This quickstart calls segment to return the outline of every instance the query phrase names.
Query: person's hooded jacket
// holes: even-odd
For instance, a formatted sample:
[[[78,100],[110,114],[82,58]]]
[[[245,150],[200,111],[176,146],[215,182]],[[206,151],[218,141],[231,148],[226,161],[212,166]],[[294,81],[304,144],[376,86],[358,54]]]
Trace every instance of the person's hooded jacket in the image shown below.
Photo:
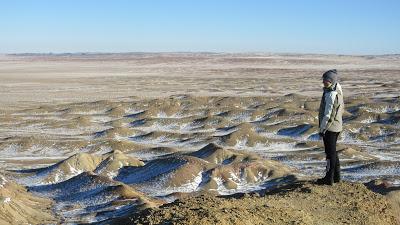
[[[341,86],[337,81],[337,75],[336,70],[330,70],[325,72],[322,79],[327,79],[331,81],[332,85],[328,88],[324,88],[319,110],[319,132],[323,134],[327,131],[336,132],[341,132],[343,129],[342,124],[343,124],[342,120],[342,116],[344,109],[343,92]]]

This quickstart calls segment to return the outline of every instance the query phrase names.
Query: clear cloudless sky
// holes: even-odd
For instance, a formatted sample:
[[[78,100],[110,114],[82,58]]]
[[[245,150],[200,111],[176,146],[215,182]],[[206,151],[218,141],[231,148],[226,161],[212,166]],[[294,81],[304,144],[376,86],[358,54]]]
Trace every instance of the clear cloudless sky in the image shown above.
[[[400,54],[400,0],[192,0],[16,0],[0,0],[0,53],[95,52],[165,52],[188,51],[237,52],[276,52],[299,53],[345,54]]]

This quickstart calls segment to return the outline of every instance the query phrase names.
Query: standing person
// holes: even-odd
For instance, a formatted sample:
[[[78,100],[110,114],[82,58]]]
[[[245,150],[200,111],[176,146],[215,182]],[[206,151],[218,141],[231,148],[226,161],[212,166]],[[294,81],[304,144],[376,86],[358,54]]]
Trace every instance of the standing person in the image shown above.
[[[339,134],[342,130],[342,116],[344,109],[343,94],[341,86],[338,82],[338,77],[336,69],[325,71],[322,77],[324,88],[319,110],[319,134],[323,139],[326,156],[326,176],[317,180],[317,184],[323,184],[332,185],[335,183],[340,181],[340,165],[338,156],[336,150],[336,145]]]

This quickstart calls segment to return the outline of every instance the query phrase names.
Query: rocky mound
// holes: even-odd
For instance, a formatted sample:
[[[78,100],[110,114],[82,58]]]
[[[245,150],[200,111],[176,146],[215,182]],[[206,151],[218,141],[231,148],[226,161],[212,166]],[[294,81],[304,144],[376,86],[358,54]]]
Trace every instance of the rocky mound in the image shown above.
[[[184,193],[202,191],[215,191],[221,194],[233,193],[239,191],[248,191],[247,188],[254,189],[260,189],[274,179],[292,175],[292,170],[279,162],[263,159],[257,155],[246,152],[241,152],[223,148],[215,144],[211,143],[197,151],[185,154],[181,153],[176,153],[151,160],[147,162],[144,166],[136,167],[132,167],[128,166],[121,169],[115,179],[124,183],[132,185],[142,191],[148,193],[156,193],[160,196],[164,196],[175,193],[184,192]]]
[[[125,167],[121,169],[115,179],[124,183],[145,186],[143,191],[147,191],[151,190],[155,192],[164,190],[170,188],[175,188],[191,182],[195,177],[198,174],[207,167],[207,163],[193,158],[177,154],[170,156],[152,160],[142,167]]]
[[[121,137],[126,137],[134,135],[135,133],[134,131],[126,127],[114,127],[102,131],[96,132],[94,135],[95,138],[99,138],[100,137],[112,139],[112,138]]]
[[[30,183],[39,184],[50,184],[64,181],[70,178],[80,174],[83,172],[93,172],[111,177],[115,176],[120,168],[127,166],[144,166],[143,162],[133,157],[126,155],[120,151],[116,150],[111,152],[100,155],[85,153],[79,153],[48,167],[33,169],[14,171],[19,177],[20,182],[29,186],[33,184]]]
[[[343,182],[332,186],[318,186],[310,182],[301,182],[282,187],[261,197],[257,194],[248,194],[225,197],[218,197],[210,195],[202,195],[195,197],[181,199],[156,209],[149,209],[133,215],[108,222],[114,224],[183,224],[187,225],[194,224],[296,224],[385,224],[396,224],[395,211],[386,198],[367,189],[363,184]]]
[[[45,224],[56,223],[58,220],[52,213],[49,208],[53,203],[51,200],[46,199],[38,197],[32,195],[23,187],[10,180],[4,176],[0,174],[0,224],[4,225],[13,224]]]
[[[60,217],[69,221],[81,222],[98,221],[119,215],[126,214],[124,211],[127,207],[131,212],[150,207],[155,207],[162,203],[160,200],[152,199],[137,191],[133,188],[124,184],[113,180],[108,177],[95,174],[91,172],[84,172],[68,180],[55,184],[30,187],[30,191],[41,196],[53,199],[58,204],[57,211]]]
[[[229,146],[233,146],[242,147],[251,146],[251,147],[257,144],[258,143],[267,143],[268,139],[259,135],[254,129],[254,127],[249,123],[243,123],[237,126],[236,125],[236,130],[228,134],[221,136],[221,142]]]
[[[121,168],[125,166],[143,166],[144,164],[145,163],[133,157],[126,155],[120,151],[116,150],[115,151],[103,155],[103,157],[107,157],[96,167],[97,168],[93,171],[98,174],[103,174],[108,175],[112,177],[114,172],[115,173]]]

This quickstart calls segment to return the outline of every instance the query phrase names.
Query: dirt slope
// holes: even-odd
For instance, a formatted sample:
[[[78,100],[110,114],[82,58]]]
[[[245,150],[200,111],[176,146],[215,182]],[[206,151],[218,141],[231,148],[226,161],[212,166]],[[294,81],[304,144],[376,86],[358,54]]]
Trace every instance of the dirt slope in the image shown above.
[[[331,186],[319,186],[309,182],[299,182],[299,183],[280,188],[261,197],[257,194],[248,194],[225,197],[217,197],[209,195],[201,195],[196,197],[181,199],[157,209],[150,209],[129,217],[113,221],[115,225],[121,223],[128,224],[219,224],[223,225],[228,224],[322,224],[396,224],[395,212],[392,206],[384,196],[371,191],[361,183],[351,183],[345,182]]]
[[[52,213],[50,209],[49,209],[53,202],[47,199],[34,196],[30,193],[22,186],[17,184],[13,181],[0,174],[0,225],[17,224],[56,224],[58,220]]]

